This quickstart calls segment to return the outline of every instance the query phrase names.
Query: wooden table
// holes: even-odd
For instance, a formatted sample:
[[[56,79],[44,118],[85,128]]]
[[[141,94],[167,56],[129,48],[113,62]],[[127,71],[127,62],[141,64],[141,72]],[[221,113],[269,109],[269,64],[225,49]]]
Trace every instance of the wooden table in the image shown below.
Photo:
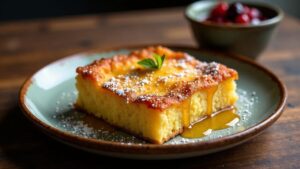
[[[22,114],[18,106],[18,92],[21,85],[27,77],[48,63],[68,55],[88,50],[125,45],[147,43],[164,43],[181,44],[195,46],[188,26],[183,16],[183,8],[167,9],[86,16],[70,17],[55,19],[0,23],[0,169],[25,168],[65,168],[114,168],[121,164],[127,168],[216,168],[227,168],[231,169],[238,168],[300,168],[300,61],[300,22],[292,17],[286,16],[279,28],[277,36],[273,40],[268,49],[263,53],[258,61],[273,71],[286,83],[289,94],[287,107],[280,119],[260,136],[242,145],[229,150],[205,156],[179,160],[165,161],[139,161],[110,158],[88,153],[68,147],[49,138],[34,127]]]

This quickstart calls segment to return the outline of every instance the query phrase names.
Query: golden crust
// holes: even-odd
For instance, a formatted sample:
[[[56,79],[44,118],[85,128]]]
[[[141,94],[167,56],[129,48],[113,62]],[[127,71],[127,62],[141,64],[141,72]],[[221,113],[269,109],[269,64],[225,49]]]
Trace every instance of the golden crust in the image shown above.
[[[197,91],[214,86],[227,79],[232,78],[237,79],[238,75],[236,71],[227,67],[224,65],[213,62],[209,63],[199,61],[185,53],[179,52],[175,52],[165,47],[157,46],[134,51],[127,55],[119,55],[109,58],[103,58],[92,63],[86,66],[77,68],[76,70],[79,75],[86,79],[88,79],[100,86],[104,90],[112,93],[124,98],[127,102],[144,104],[153,109],[163,110],[174,104],[180,103]],[[167,56],[164,64],[162,70],[149,70],[144,68],[137,64],[139,60],[147,58],[152,58],[153,53]],[[166,83],[162,77],[169,78],[164,73],[173,67],[177,67],[174,72],[178,73],[171,77],[170,83]],[[160,93],[155,91],[156,88],[163,88],[164,92]],[[130,83],[126,86],[121,86],[130,79]],[[145,84],[149,80],[153,81],[149,85]],[[136,91],[140,88],[145,90],[143,91]]]

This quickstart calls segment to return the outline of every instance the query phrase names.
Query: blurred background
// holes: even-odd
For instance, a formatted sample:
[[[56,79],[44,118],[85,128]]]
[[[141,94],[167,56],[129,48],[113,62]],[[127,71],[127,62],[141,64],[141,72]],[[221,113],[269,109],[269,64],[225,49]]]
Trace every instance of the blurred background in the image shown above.
[[[60,1],[54,0],[0,0],[0,21],[22,20],[29,19],[56,17],[71,15],[94,14],[112,12],[122,11],[141,10],[146,9],[161,8],[181,6],[185,6],[196,0],[163,0],[159,1],[151,0],[58,0]],[[300,0],[259,0],[270,2],[279,6],[284,9],[284,11],[290,15],[300,18],[300,9],[299,11],[300,4]]]

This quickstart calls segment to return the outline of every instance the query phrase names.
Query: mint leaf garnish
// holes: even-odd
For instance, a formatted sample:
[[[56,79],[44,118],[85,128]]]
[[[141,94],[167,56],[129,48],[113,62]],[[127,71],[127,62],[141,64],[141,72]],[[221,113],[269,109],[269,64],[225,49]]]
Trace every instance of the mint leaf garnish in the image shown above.
[[[165,57],[165,55],[161,56],[155,53],[154,52],[153,57],[155,59],[149,59],[151,58],[144,59],[138,62],[138,64],[143,66],[147,68],[156,69],[160,69],[162,67]]]

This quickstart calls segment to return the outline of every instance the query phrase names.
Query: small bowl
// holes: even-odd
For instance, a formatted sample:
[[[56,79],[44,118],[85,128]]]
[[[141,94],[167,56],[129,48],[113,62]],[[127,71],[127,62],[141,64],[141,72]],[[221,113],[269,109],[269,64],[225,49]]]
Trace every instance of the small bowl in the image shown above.
[[[209,16],[210,12],[213,8],[220,1],[198,1],[193,3],[186,8],[185,15],[190,24],[192,31],[197,42],[199,46],[221,50],[224,50],[233,53],[239,54],[250,57],[252,59],[256,59],[259,55],[265,48],[270,40],[273,33],[276,27],[283,18],[283,13],[281,9],[272,5],[264,3],[258,2],[244,2],[242,3],[250,7],[254,7],[260,10],[268,19],[262,21],[256,25],[251,24],[247,25],[241,24],[226,24],[210,22],[204,20]]]

